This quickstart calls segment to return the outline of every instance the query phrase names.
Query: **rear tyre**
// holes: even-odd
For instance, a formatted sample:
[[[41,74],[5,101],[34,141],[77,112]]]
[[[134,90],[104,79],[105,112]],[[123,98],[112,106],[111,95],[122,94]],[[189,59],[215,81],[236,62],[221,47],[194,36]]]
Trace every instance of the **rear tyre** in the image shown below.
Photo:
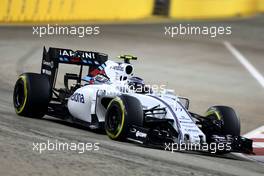
[[[206,116],[211,116],[216,120],[221,120],[223,121],[222,130],[221,128],[222,135],[228,135],[239,136],[240,134],[240,120],[238,116],[236,114],[233,108],[225,106],[213,106],[209,108],[206,113]]]
[[[21,116],[40,118],[44,116],[47,110],[51,95],[51,88],[49,80],[46,75],[43,75],[35,73],[25,73],[21,75],[20,75],[15,85],[14,91],[13,94],[13,102],[16,113]]]
[[[119,97],[115,98],[109,103],[106,114],[105,119],[105,130],[110,139],[116,140],[123,141],[126,139],[128,132],[129,134],[129,129],[131,125],[142,126],[143,126],[143,113],[142,106],[140,102],[137,98],[127,95],[122,95]]]

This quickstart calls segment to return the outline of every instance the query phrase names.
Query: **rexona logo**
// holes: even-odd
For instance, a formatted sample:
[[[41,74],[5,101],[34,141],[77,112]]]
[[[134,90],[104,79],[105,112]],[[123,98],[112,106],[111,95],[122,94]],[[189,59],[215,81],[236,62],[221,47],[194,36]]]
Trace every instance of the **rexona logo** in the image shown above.
[[[77,51],[76,52],[71,50],[59,50],[59,55],[62,56],[74,57],[78,57],[90,59],[95,59],[95,53],[93,52]]]
[[[79,103],[85,103],[84,96],[84,95],[79,93],[75,93],[71,96],[71,100]]]

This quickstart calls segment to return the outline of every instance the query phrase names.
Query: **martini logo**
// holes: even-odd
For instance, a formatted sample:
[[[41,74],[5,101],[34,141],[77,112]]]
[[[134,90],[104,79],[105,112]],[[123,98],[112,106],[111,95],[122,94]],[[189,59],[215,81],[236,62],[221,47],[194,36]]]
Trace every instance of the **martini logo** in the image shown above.
[[[75,57],[90,59],[95,59],[95,53],[93,52],[80,51],[64,50],[59,50],[59,54],[60,56]]]

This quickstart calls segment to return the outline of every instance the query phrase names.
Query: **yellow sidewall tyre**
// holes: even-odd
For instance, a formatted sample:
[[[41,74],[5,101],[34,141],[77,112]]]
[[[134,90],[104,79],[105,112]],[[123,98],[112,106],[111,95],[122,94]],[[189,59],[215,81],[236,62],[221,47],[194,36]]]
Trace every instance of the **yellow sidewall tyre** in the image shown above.
[[[128,133],[131,126],[134,125],[142,127],[143,125],[143,111],[142,106],[139,100],[134,97],[127,95],[122,95],[116,98],[115,98],[109,103],[105,117],[105,130],[110,139],[116,140],[123,141],[126,139]]]
[[[13,95],[13,102],[15,110],[16,113],[21,116],[40,118],[44,116],[47,110],[49,101],[50,101],[51,95],[51,87],[49,81],[49,80],[46,75],[43,75],[35,73],[25,73],[21,75],[20,75],[15,85]]]
[[[240,134],[240,120],[233,108],[226,106],[213,106],[209,108],[206,113],[206,117],[212,116],[213,117],[217,120],[221,120],[223,121],[223,125],[221,131],[222,131],[222,135],[228,135],[239,136]]]

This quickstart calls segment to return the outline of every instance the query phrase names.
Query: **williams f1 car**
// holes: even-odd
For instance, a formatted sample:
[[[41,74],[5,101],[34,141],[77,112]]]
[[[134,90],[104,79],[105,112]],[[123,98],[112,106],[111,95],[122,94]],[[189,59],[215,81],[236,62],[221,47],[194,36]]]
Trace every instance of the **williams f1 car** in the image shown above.
[[[37,118],[41,118],[46,115],[62,119],[69,122],[83,125],[91,129],[104,130],[109,137],[114,140],[125,141],[131,141],[145,145],[156,146],[164,146],[168,143],[207,144],[216,143],[229,144],[229,149],[224,149],[224,152],[237,152],[252,153],[252,140],[240,136],[240,122],[235,112],[232,108],[225,106],[213,106],[208,109],[204,115],[199,115],[189,110],[189,99],[175,95],[173,91],[166,89],[159,91],[155,91],[150,87],[144,84],[144,80],[134,75],[134,68],[130,61],[138,59],[130,55],[125,55],[118,57],[123,61],[117,62],[108,59],[108,55],[102,53],[89,51],[74,51],[69,49],[55,48],[51,48],[47,51],[44,46],[41,69],[41,73],[24,73],[20,75],[15,85],[13,96],[13,101],[15,110],[18,115],[23,116]],[[64,64],[71,64],[79,66],[78,73],[65,73],[64,78],[64,86],[58,87],[57,78],[59,66]]]

